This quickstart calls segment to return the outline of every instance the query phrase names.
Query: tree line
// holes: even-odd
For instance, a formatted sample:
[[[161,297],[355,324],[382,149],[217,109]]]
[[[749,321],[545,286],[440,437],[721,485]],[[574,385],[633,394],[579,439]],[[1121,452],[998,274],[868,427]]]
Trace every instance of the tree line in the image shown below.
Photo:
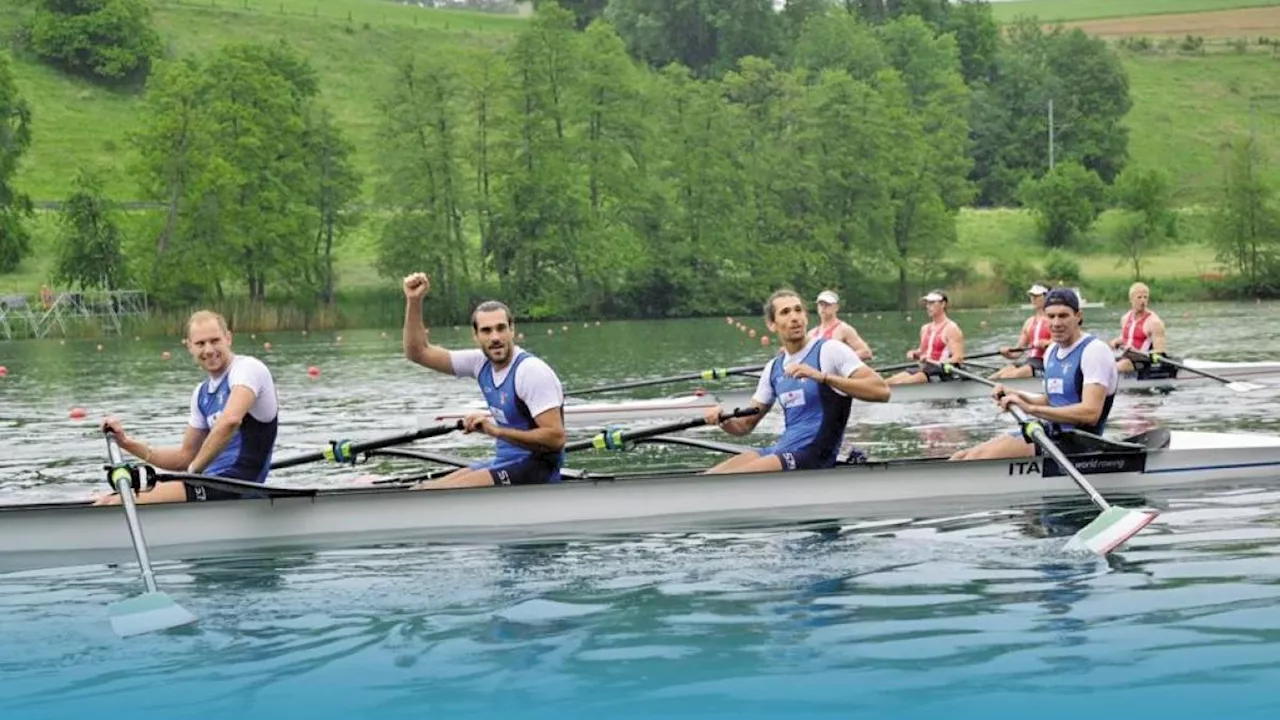
[[[365,180],[351,166],[352,147],[319,100],[319,81],[306,60],[287,44],[226,46],[204,58],[140,63],[147,76],[138,126],[129,141],[143,197],[164,207],[125,239],[92,171],[82,173],[64,210],[58,278],[88,286],[129,278],[165,304],[200,302],[229,293],[302,304],[334,301],[336,249],[362,221],[375,236],[376,267],[389,282],[414,268],[432,272],[437,317],[462,318],[475,300],[498,295],[531,319],[580,315],[660,317],[748,310],[775,285],[839,287],[860,306],[908,306],[920,286],[953,282],[971,271],[966,263],[944,260],[956,239],[955,215],[961,206],[1027,205],[1037,211],[1046,243],[1065,247],[1109,204],[1130,209],[1129,232],[1139,275],[1142,251],[1168,231],[1167,181],[1140,168],[1126,174],[1128,85],[1118,58],[1101,40],[1024,20],[1001,33],[985,3],[938,0],[797,0],[776,13],[768,0],[577,0],[540,5],[530,23],[501,48],[425,49],[398,59],[385,79],[375,174]],[[13,267],[30,246],[11,240],[30,204],[10,182],[33,122],[0,64],[0,115],[12,131],[0,136],[0,271]],[[1046,105],[1053,99],[1056,125],[1053,171],[1048,168]],[[131,0],[75,0],[81,10]]]

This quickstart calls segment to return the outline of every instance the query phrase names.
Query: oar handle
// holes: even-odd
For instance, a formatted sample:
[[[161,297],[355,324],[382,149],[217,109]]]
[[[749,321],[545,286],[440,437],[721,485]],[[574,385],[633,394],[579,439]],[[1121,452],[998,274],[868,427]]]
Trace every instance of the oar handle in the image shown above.
[[[724,379],[732,376],[760,370],[759,365],[752,365],[727,368],[712,368],[698,372],[659,378],[646,379],[598,386],[564,392],[568,396],[579,396],[679,382],[700,380],[705,381]]]
[[[623,450],[628,442],[707,425],[706,417],[700,417],[642,430],[625,432],[617,428],[608,428],[589,439],[567,444],[563,451],[568,452],[593,448],[611,450]],[[755,407],[737,409],[719,415],[718,422],[740,417],[760,414],[760,409]]]
[[[453,423],[442,424],[420,429],[414,432],[402,434],[356,443],[347,440],[330,441],[327,447],[320,451],[305,454],[275,462],[270,465],[271,470],[283,469],[322,460],[326,460],[337,463],[352,463],[359,454],[392,446],[410,443],[419,440],[443,435],[463,428],[463,422],[460,420]]]

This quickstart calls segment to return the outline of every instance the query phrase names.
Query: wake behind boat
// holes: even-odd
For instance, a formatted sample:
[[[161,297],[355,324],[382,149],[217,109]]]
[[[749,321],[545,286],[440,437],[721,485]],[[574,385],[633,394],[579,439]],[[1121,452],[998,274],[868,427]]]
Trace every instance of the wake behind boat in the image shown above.
[[[588,474],[558,484],[413,492],[399,485],[339,489],[267,488],[270,497],[213,502],[139,506],[138,510],[152,559],[191,558],[237,550],[338,546],[375,542],[509,540],[576,536],[581,534],[711,530],[733,527],[772,527],[801,522],[910,517],[931,513],[988,511],[1063,496],[1080,496],[1073,482],[1051,458],[960,462],[921,458],[872,462],[811,471],[703,476],[688,472],[657,474]],[[1102,493],[1143,493],[1200,486],[1267,483],[1280,477],[1280,437],[1251,434],[1155,430],[1124,445],[1111,443],[1102,451],[1071,456],[1072,463]],[[131,536],[117,509],[72,503],[0,506],[0,572],[76,564],[129,561],[134,553]],[[698,443],[687,438],[650,438],[652,442]],[[230,490],[247,484],[224,481]]]

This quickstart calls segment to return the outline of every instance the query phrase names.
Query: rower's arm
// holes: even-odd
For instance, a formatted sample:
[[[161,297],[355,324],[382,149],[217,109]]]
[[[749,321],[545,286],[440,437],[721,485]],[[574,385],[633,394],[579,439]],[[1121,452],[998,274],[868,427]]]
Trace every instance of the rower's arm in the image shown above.
[[[200,429],[187,425],[184,434],[182,445],[177,447],[161,447],[153,448],[145,443],[136,443],[137,447],[127,448],[130,453],[138,457],[148,464],[160,469],[175,472],[185,472],[196,456],[209,431]]]
[[[449,351],[442,347],[430,345],[422,314],[421,299],[417,300],[407,300],[402,339],[403,350],[406,358],[418,364],[442,373],[453,374],[453,367]]]
[[[181,468],[182,471],[189,471],[193,473],[200,473],[226,448],[240,428],[244,418],[256,400],[253,390],[243,385],[235,385],[231,389],[226,405],[216,421],[209,431],[188,465]]]
[[[892,396],[889,386],[881,376],[868,365],[861,365],[853,373],[846,377],[824,373],[818,381],[851,397],[868,402],[888,402]]]
[[[852,326],[845,324],[841,330],[841,335],[840,339],[852,348],[863,362],[869,362],[875,357],[869,345]]]
[[[503,439],[528,449],[541,452],[557,452],[563,449],[566,443],[566,434],[561,413],[561,408],[557,406],[534,417],[535,427],[528,430],[521,430],[497,426],[496,423],[491,423],[493,437]]]
[[[1052,422],[1075,425],[1093,425],[1097,423],[1104,409],[1106,397],[1106,387],[1095,383],[1085,384],[1082,393],[1082,401],[1076,404],[1058,407],[1052,407],[1047,404],[1047,397],[1045,404],[1033,404],[1026,408],[1028,413],[1042,419]]]
[[[1012,348],[1008,347],[1002,347],[999,352],[1004,357],[1011,359],[1022,352],[1021,348],[1032,348],[1031,327],[1034,321],[1029,319],[1025,321],[1020,332],[1017,347]]]
[[[1148,322],[1148,335],[1151,339],[1151,352],[1164,354],[1166,351],[1166,332],[1164,322],[1156,317],[1152,317]]]
[[[770,406],[751,399],[749,407],[760,410],[755,414],[731,419],[721,422],[718,426],[728,434],[736,436],[744,436],[751,433],[768,412]]]
[[[958,326],[953,323],[944,332],[944,337],[950,356],[950,362],[957,364],[963,363],[964,358],[964,342],[963,333],[959,330]]]

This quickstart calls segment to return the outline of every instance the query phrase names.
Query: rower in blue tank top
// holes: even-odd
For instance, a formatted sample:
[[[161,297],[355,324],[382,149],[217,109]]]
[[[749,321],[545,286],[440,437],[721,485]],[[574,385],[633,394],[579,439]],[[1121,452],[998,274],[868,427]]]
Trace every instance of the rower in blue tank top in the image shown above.
[[[490,459],[458,470],[441,478],[417,484],[418,489],[437,489],[549,483],[560,482],[564,458],[563,390],[558,377],[546,362],[514,345],[515,327],[509,308],[498,301],[480,303],[472,313],[473,336],[480,349],[451,351],[429,343],[422,317],[422,301],[429,290],[429,279],[421,272],[405,277],[403,287],[407,303],[402,345],[407,358],[428,368],[457,377],[476,378],[489,410],[470,414],[463,420],[466,432],[482,432],[495,438],[495,455]]]
[[[783,407],[784,431],[773,446],[741,453],[710,469],[708,473],[789,471],[832,467],[836,464],[850,416],[853,397],[870,402],[887,402],[890,397],[889,387],[873,369],[863,363],[847,344],[807,336],[808,320],[803,300],[794,291],[778,290],[764,305],[766,324],[777,336],[784,350],[766,364],[750,404],[760,410],[759,414],[718,422],[724,408],[711,408],[706,419],[731,434],[741,436],[752,432],[775,401]]]
[[[191,395],[188,420],[181,447],[153,447],[127,435],[118,419],[109,417],[102,422],[103,429],[114,433],[121,449],[134,455],[157,469],[265,483],[270,465],[278,428],[278,400],[272,374],[260,359],[232,352],[232,335],[223,316],[209,311],[198,311],[188,320],[185,341],[191,355],[207,373],[207,378],[196,387]],[[164,482],[137,495],[138,503],[154,503],[234,499],[253,496],[177,482]],[[98,499],[98,504],[114,504],[120,501],[114,494]]]
[[[1043,420],[1049,435],[1065,453],[1080,452],[1090,449],[1069,432],[1074,429],[1100,436],[1106,426],[1118,386],[1119,376],[1108,344],[1081,330],[1083,319],[1077,294],[1068,288],[1056,288],[1046,295],[1044,310],[1050,329],[1052,341],[1045,354],[1044,394],[1019,393],[998,384],[992,394],[1003,411],[1011,404],[1022,408],[1029,416]],[[954,453],[952,460],[1029,457],[1039,453],[1039,447],[1020,429],[999,435],[976,446]]]

